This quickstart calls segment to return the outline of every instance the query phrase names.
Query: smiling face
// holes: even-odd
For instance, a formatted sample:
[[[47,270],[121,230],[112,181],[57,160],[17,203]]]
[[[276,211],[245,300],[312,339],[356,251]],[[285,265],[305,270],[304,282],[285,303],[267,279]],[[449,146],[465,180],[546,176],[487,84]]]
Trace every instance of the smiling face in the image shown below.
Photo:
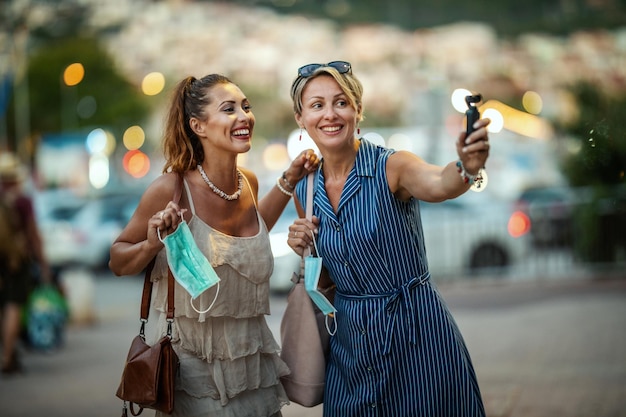
[[[305,129],[313,140],[323,153],[325,149],[334,148],[347,144],[354,139],[354,135],[360,115],[359,111],[351,105],[346,94],[331,75],[320,75],[308,81],[302,92],[302,113],[294,115],[300,127]]]
[[[239,153],[247,152],[251,146],[251,139],[255,120],[249,101],[238,87],[231,83],[220,83],[209,89],[207,93],[210,99],[203,111],[204,115],[203,119],[192,117],[189,123],[196,135],[202,140],[207,139],[212,147]]]

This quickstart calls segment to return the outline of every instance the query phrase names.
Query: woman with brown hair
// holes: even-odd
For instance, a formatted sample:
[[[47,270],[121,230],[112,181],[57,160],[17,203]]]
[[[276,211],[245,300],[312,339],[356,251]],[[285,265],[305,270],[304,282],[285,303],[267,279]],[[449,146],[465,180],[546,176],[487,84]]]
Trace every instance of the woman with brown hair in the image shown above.
[[[163,143],[166,162],[163,172],[147,189],[129,223],[111,247],[110,269],[117,275],[136,275],[156,256],[152,278],[156,281],[151,305],[158,313],[156,339],[166,334],[167,254],[160,238],[172,234],[182,221],[186,222],[200,251],[204,254],[219,277],[219,294],[215,285],[203,292],[191,303],[192,295],[177,281],[175,289],[175,316],[172,343],[180,361],[180,369],[177,375],[174,416],[194,417],[207,416],[281,416],[280,408],[289,402],[279,379],[289,371],[278,355],[279,348],[264,318],[269,312],[269,279],[274,265],[268,234],[291,197],[292,185],[317,166],[317,158],[312,150],[301,152],[264,198],[258,199],[258,179],[253,173],[237,164],[238,156],[250,150],[255,119],[248,99],[237,85],[222,75],[212,74],[199,79],[187,77],[176,86],[169,110]],[[183,176],[184,186],[180,203],[171,202],[178,176]]]

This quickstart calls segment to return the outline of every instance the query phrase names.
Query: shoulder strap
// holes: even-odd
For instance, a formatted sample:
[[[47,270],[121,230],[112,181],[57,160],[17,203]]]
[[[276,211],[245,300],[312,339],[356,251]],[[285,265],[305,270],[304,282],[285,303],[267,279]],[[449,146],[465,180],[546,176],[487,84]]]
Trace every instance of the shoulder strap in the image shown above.
[[[313,171],[307,175],[307,189],[305,207],[305,218],[311,221],[313,212],[313,199],[314,177],[315,175]],[[303,252],[303,257],[309,256],[311,251],[310,247],[307,247]]]
[[[307,175],[307,185],[305,205],[305,218],[311,221],[313,210],[313,199],[314,177],[315,175],[313,171]],[[300,273],[298,277],[294,273],[293,282],[303,281],[304,277],[304,272],[305,258],[311,254],[311,250],[310,247],[306,247],[303,252],[300,262]]]
[[[155,263],[155,258],[153,258],[146,268],[142,296],[140,315],[142,322],[147,322],[151,300],[152,288],[151,274]],[[168,266],[168,286],[167,309],[167,320],[173,320],[174,316],[174,278],[171,271]],[[183,174],[177,175],[177,177],[173,198],[174,203],[179,203],[182,194]]]

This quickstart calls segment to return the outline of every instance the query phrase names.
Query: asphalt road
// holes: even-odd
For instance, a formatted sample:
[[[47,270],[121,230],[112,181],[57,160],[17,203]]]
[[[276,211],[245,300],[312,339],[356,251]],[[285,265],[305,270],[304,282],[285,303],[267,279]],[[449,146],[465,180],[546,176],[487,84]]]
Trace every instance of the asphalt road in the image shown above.
[[[439,286],[465,338],[474,362],[488,415],[494,417],[626,417],[626,276],[608,279],[534,279],[517,282],[470,281]],[[48,353],[24,351],[23,360],[26,369],[23,374],[0,378],[0,417],[109,417],[121,414],[121,402],[114,395],[130,341],[137,332],[141,277],[116,278],[103,274],[82,290],[92,292],[92,296],[82,297],[81,309],[92,309],[89,320],[78,320],[68,327],[65,346],[60,350]],[[272,298],[272,315],[267,318],[271,328],[278,335],[280,318],[285,305],[285,296],[277,296]],[[282,409],[285,417],[321,417],[321,407],[306,409],[293,404]]]

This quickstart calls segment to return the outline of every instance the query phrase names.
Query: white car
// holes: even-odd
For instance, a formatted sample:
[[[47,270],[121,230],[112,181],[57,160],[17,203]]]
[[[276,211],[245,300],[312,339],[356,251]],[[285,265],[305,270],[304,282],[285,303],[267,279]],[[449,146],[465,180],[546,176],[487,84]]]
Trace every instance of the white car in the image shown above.
[[[480,274],[501,277],[505,275],[509,268],[521,262],[528,253],[530,246],[529,236],[530,220],[523,212],[514,210],[513,204],[495,201],[488,196],[469,192],[459,198],[438,203],[419,202],[430,272],[434,279],[452,279]],[[270,233],[270,240],[274,258],[274,270],[269,284],[273,292],[287,292],[293,285],[291,278],[294,272],[298,272],[300,268],[300,259],[287,244],[289,226],[297,216],[294,206],[289,204]]]
[[[530,250],[530,219],[521,211],[516,211],[512,203],[495,201],[486,196],[479,196],[470,192],[458,198],[438,203],[430,203],[420,202],[420,209],[426,246],[427,257],[431,274],[436,279],[456,278],[464,276],[485,275],[501,277],[512,267],[520,263]]]
[[[86,199],[69,195],[54,195],[40,196],[37,201],[38,222],[43,242],[44,252],[51,266],[57,269],[68,267],[83,267],[96,270],[107,268],[110,247],[130,218],[139,201],[140,196],[133,194],[119,194]]]
[[[293,202],[290,202],[270,232],[269,237],[274,259],[274,269],[270,281],[270,289],[276,293],[287,292],[293,285],[291,279],[294,272],[298,273],[300,269],[301,259],[291,248],[287,243],[288,235],[288,228],[298,216]]]

